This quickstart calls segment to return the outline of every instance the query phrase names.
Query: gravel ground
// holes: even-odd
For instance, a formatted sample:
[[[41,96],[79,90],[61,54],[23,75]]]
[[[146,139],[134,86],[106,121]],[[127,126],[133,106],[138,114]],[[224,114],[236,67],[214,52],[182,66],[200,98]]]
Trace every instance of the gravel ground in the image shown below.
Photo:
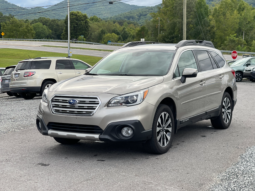
[[[231,167],[225,172],[219,176],[219,181],[209,190],[212,191],[235,191],[239,190],[244,191],[251,191],[255,190],[255,147],[251,147],[253,148],[248,149],[248,151],[239,158],[239,162],[237,163]]]
[[[30,128],[34,128],[34,126],[36,118],[37,111],[41,97],[36,97],[32,100],[25,100],[22,98],[11,97],[6,94],[0,94],[0,122],[1,126],[0,131],[0,135],[2,134],[6,134],[6,133]]]

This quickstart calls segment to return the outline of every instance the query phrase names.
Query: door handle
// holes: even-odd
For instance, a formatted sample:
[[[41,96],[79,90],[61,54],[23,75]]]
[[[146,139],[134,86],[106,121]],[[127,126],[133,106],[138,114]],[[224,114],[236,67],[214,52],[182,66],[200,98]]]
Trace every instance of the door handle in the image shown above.
[[[81,72],[77,72],[77,74],[81,74]]]
[[[202,87],[205,83],[205,81],[201,81],[200,84]]]
[[[62,74],[62,72],[57,73],[60,74]]]
[[[224,76],[225,75],[220,75],[219,79],[220,78],[221,80]]]

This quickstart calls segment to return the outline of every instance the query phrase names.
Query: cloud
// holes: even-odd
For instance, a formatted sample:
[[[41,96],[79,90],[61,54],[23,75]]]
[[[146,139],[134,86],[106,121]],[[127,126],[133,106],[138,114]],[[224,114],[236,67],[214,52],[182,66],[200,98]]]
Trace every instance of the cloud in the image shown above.
[[[6,0],[9,2],[17,5],[23,7],[31,7],[40,6],[53,5],[62,1],[64,0]],[[154,6],[158,4],[162,3],[162,0],[122,0],[122,2],[129,4],[143,6]]]

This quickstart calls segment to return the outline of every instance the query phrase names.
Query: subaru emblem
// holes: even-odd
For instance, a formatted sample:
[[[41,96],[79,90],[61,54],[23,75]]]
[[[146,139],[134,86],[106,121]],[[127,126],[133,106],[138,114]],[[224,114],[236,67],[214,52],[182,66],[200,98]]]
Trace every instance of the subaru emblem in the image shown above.
[[[71,99],[71,101],[70,99],[68,103],[71,105],[75,105],[79,102],[77,100],[73,99]]]

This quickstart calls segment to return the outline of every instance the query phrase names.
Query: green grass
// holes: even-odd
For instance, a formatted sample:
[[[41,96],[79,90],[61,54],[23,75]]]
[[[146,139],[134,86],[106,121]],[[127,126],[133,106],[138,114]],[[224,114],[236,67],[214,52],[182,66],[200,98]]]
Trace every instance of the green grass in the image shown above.
[[[66,57],[67,55],[68,54],[61,53],[57,53],[38,51],[25,50],[13,49],[0,49],[0,67],[4,67],[12,65],[16,65],[19,61],[26,59],[40,57]],[[76,58],[77,59],[82,60],[93,66],[96,63],[100,60],[101,60],[101,57],[88,56],[82,55],[73,55],[72,58]]]
[[[83,48],[77,47],[71,47],[71,49],[78,49],[89,50],[104,51],[113,52],[113,50],[98,49]],[[63,46],[53,46],[47,45],[43,45],[41,46],[48,47],[63,48],[67,48],[69,47]]]

